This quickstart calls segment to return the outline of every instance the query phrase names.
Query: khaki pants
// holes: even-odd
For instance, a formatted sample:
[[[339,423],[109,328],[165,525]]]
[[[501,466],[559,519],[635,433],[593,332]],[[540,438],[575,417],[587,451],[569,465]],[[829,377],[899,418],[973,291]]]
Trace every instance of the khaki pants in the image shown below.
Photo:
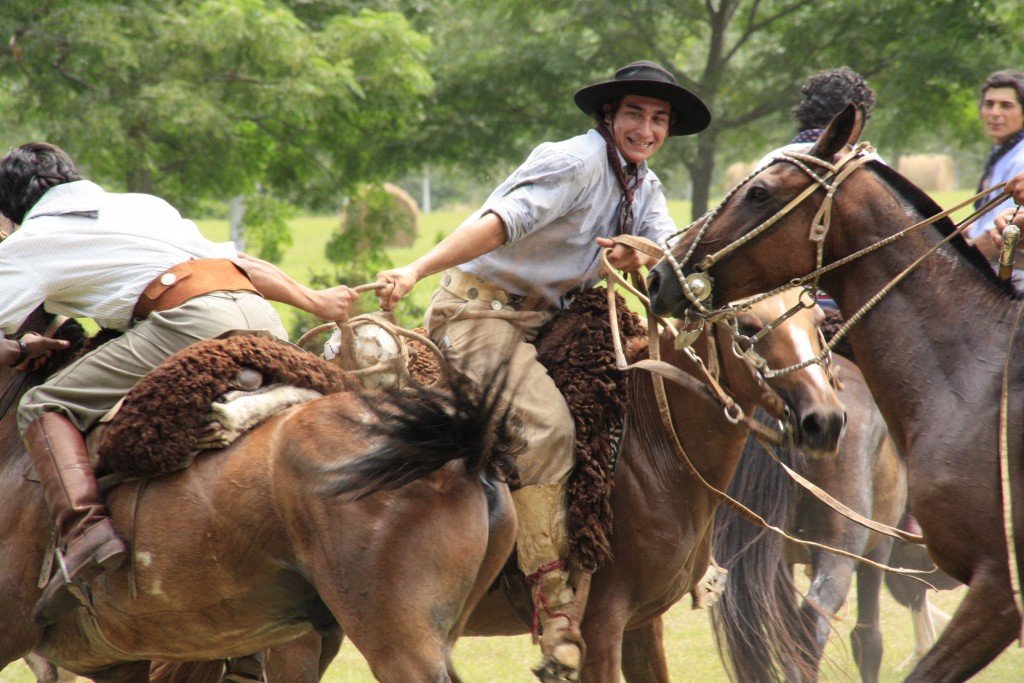
[[[431,338],[441,349],[455,368],[477,382],[495,377],[507,362],[509,376],[502,399],[515,406],[524,424],[527,449],[518,459],[522,486],[565,482],[574,464],[574,422],[564,399],[544,367],[537,359],[537,351],[533,344],[539,330],[553,315],[548,311],[517,311],[506,306],[496,309],[488,302],[478,300],[468,301],[440,288],[434,294],[427,312],[427,329]]]
[[[214,338],[233,330],[265,330],[286,341],[287,334],[272,306],[260,296],[250,292],[216,292],[191,299],[175,309],[155,313],[127,330],[125,334],[90,352],[23,396],[18,409],[18,424],[22,435],[31,422],[46,412],[60,412],[69,418],[81,432],[87,432],[145,375],[174,353],[195,342]]]

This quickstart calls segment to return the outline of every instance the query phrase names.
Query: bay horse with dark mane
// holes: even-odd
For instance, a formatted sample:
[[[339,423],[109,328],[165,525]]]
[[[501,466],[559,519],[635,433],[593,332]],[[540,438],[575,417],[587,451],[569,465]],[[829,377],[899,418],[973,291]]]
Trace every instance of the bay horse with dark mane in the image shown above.
[[[929,552],[941,569],[970,587],[948,626],[907,680],[928,682],[965,680],[987,665],[1020,634],[1021,619],[1011,587],[1010,557],[1019,568],[1024,515],[1024,479],[1021,475],[1024,365],[1016,360],[1024,350],[1024,337],[1018,335],[1023,301],[999,281],[980,254],[966,245],[947,218],[918,227],[922,220],[942,213],[930,198],[889,167],[865,156],[865,149],[845,150],[859,138],[864,117],[852,106],[833,120],[808,156],[784,156],[735,189],[716,213],[683,235],[672,251],[649,275],[653,308],[663,314],[683,315],[697,310],[677,278],[701,272],[713,279],[712,306],[811,276],[836,300],[845,319],[859,319],[848,334],[854,354],[894,440],[908,461],[911,508],[919,520]],[[1011,524],[1004,524],[1004,505],[1009,506]],[[1000,433],[1005,434],[1005,458],[1001,458]],[[1001,477],[1002,461],[1010,470]]]
[[[667,432],[659,413],[650,374],[633,370],[627,378],[630,399],[611,496],[613,527],[610,535],[611,557],[594,573],[582,629],[587,648],[579,680],[613,683],[621,680],[671,682],[662,639],[662,614],[691,591],[705,575],[710,562],[713,519],[720,500],[697,482],[672,446],[674,437]],[[746,440],[747,428],[726,418],[721,405],[695,381],[693,386],[665,382],[673,429],[700,475],[721,491],[727,487]],[[795,424],[803,447],[816,452],[835,452],[846,416],[822,367],[815,366],[771,382],[785,402],[786,419]],[[468,620],[463,636],[494,636],[524,634],[530,631],[532,607],[531,592],[515,568],[504,572],[498,584],[482,598]],[[733,351],[726,334],[717,330],[715,345],[702,336],[694,346],[705,363],[721,366],[720,382],[749,410],[759,403],[778,411],[779,406],[767,401],[764,388]],[[323,672],[345,635],[339,629],[321,642],[309,638],[272,652],[268,660],[269,680],[289,683],[301,679],[301,671]],[[775,363],[788,364],[807,359],[819,340],[810,314],[785,325],[792,338],[778,336],[768,339],[761,352]],[[661,359],[697,377],[699,370],[665,333],[660,339]],[[793,304],[781,299],[762,303],[765,310],[750,312],[767,322]],[[199,676],[194,668],[185,674],[170,672],[159,681],[184,681]]]
[[[148,681],[150,660],[222,659],[280,645],[314,630],[343,629],[381,681],[447,681],[448,654],[468,611],[497,575],[515,540],[515,515],[501,468],[509,465],[515,442],[492,388],[469,392],[456,385],[450,393],[427,389],[391,396],[379,406],[349,390],[333,393],[275,415],[226,449],[198,456],[188,469],[165,476],[122,483],[106,495],[114,523],[130,537],[133,560],[94,585],[95,623],[79,608],[44,630],[32,622],[32,608],[41,591],[36,584],[47,548],[48,520],[39,484],[26,480],[28,461],[11,409],[0,420],[0,614],[0,668],[34,650],[64,668],[99,681]],[[375,480],[338,464],[352,464],[360,454],[388,464],[389,472]],[[337,490],[387,488],[357,501],[314,494],[321,485]],[[7,408],[23,384],[7,369],[0,369],[0,390]]]

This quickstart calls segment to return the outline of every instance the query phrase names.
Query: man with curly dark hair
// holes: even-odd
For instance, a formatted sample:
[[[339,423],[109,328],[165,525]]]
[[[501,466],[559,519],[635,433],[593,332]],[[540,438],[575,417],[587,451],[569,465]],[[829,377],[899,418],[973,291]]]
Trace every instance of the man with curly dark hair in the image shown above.
[[[850,103],[859,104],[864,109],[865,119],[870,117],[875,105],[874,91],[860,75],[847,66],[820,72],[813,75],[799,89],[805,98],[791,110],[798,124],[798,136],[793,142],[814,142],[835,115],[842,111]]]

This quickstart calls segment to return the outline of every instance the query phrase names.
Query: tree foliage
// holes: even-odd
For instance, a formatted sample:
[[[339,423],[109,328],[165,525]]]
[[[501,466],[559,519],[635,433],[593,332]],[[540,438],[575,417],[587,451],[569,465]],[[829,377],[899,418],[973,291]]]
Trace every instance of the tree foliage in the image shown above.
[[[188,211],[201,199],[249,194],[258,181],[270,193],[307,206],[336,204],[340,194],[358,182],[402,172],[412,160],[396,153],[423,116],[423,101],[434,85],[424,62],[432,46],[401,14],[369,10],[328,16],[314,26],[304,22],[286,5],[270,0],[154,0],[147,2],[6,0],[0,7],[4,49],[0,56],[0,81],[16,125],[29,127],[68,149],[97,180],[132,190],[156,192]]]
[[[637,59],[652,59],[669,67],[686,87],[698,92],[713,111],[713,124],[701,135],[669,142],[653,163],[663,177],[676,178],[681,165],[691,180],[695,217],[706,209],[715,167],[720,162],[754,158],[787,141],[794,130],[788,112],[799,99],[799,83],[818,70],[848,65],[867,77],[879,93],[876,120],[868,131],[879,145],[900,151],[910,144],[934,146],[936,138],[954,146],[977,143],[963,104],[990,70],[1020,62],[1019,36],[1024,25],[1020,3],[1015,0],[879,0],[869,3],[853,0],[598,0],[582,3],[565,0],[495,0],[483,14],[474,0],[444,1],[448,19],[442,22],[417,14],[416,26],[431,25],[430,34],[439,47],[431,66],[438,85],[426,124],[424,145],[431,156],[490,170],[496,162],[518,163],[537,142],[577,134],[588,124],[572,103],[571,95],[580,85],[606,79],[619,66]]]

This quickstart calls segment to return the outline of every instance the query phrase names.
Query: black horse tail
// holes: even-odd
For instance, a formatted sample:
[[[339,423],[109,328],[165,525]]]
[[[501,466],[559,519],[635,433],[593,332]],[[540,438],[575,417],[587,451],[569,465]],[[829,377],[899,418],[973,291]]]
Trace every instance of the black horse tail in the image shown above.
[[[450,373],[444,387],[417,385],[411,389],[390,391],[384,394],[362,395],[362,401],[373,417],[368,423],[351,423],[365,432],[372,446],[368,451],[353,459],[321,468],[316,492],[322,495],[341,495],[359,499],[379,491],[395,489],[420,479],[455,461],[461,461],[469,475],[478,475],[486,482],[507,479],[515,474],[514,458],[525,447],[511,406],[500,398],[507,379],[507,372],[500,372],[482,386],[474,386],[469,379]]]
[[[735,679],[747,683],[808,679],[801,672],[801,663],[805,661],[804,648],[794,635],[801,618],[791,569],[786,559],[784,539],[771,531],[753,525],[721,505],[715,520],[713,555],[719,563],[729,571],[728,586],[711,611],[712,625],[720,657]],[[749,437],[729,488],[729,494],[758,513],[770,524],[784,528],[788,525],[796,496],[795,487],[782,470],[753,438]],[[779,448],[778,456],[788,465],[796,454]],[[766,422],[764,414],[757,414],[758,419]]]

